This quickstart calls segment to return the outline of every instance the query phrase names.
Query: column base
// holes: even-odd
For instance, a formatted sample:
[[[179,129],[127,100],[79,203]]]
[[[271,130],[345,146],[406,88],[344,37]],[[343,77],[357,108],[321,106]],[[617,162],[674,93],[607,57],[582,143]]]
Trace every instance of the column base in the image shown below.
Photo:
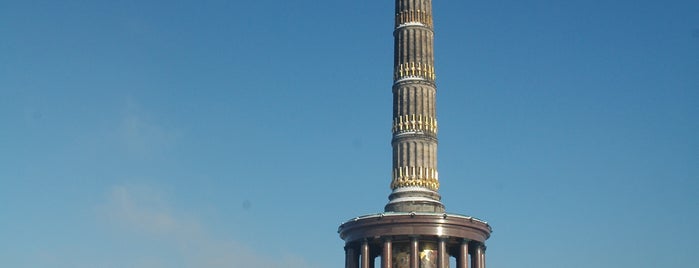
[[[384,212],[415,212],[438,213],[445,213],[445,206],[440,202],[441,197],[437,192],[421,187],[402,187],[394,190],[389,196],[389,202],[385,207]]]

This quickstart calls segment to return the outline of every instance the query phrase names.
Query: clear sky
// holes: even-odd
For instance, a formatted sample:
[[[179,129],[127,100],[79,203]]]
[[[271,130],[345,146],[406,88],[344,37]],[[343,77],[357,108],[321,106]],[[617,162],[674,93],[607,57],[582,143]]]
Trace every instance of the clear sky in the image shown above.
[[[0,267],[208,267],[319,268],[344,266],[343,243],[336,233],[339,223],[359,215],[381,212],[390,191],[390,149],[393,1],[241,0],[211,1],[64,1],[0,0]],[[504,0],[496,1],[434,1],[440,133],[439,166],[443,200],[449,212],[476,216],[490,222],[495,230],[488,244],[488,267],[635,267],[699,268],[699,2],[695,0],[656,1],[638,0],[600,1]]]

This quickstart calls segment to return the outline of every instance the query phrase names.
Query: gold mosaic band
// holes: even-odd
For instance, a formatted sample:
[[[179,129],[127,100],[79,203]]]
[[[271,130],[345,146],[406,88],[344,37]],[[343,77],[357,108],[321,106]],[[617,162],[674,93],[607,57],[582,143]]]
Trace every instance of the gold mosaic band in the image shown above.
[[[407,62],[409,63],[404,63],[396,65],[394,76],[394,80],[397,81],[404,78],[411,78],[416,77],[425,79],[434,82],[436,77],[435,74],[434,67],[430,65],[418,62]]]
[[[396,26],[409,23],[419,23],[431,28],[433,27],[433,20],[432,15],[424,11],[418,10],[405,10],[407,11],[402,11],[396,14]]]
[[[398,167],[393,170],[391,188],[394,189],[401,187],[408,187],[412,186],[423,187],[436,191],[439,189],[438,173],[436,169],[427,167],[421,167],[407,166],[405,167]]]
[[[437,134],[437,122],[436,118],[430,116],[424,115],[418,115],[412,114],[410,115],[404,115],[393,119],[393,127],[392,129],[393,133],[396,133],[412,131],[419,131],[424,132],[435,135]]]

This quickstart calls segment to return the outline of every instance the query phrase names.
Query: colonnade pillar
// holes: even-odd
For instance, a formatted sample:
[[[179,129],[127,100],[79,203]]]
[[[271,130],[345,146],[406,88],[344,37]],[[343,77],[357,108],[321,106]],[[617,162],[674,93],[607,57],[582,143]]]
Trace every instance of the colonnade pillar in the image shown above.
[[[392,242],[390,238],[386,238],[384,241],[383,246],[381,261],[381,267],[384,268],[391,268],[393,267],[392,262]]]
[[[485,268],[484,253],[484,249],[482,244],[477,244],[471,256],[472,263],[472,267],[470,268]]]
[[[345,248],[345,252],[346,256],[345,265],[346,268],[359,268],[358,256],[356,250],[352,247],[346,244]]]
[[[419,256],[419,243],[417,237],[413,237],[411,238],[410,251],[410,267],[413,268],[419,268],[420,261]]]
[[[372,268],[370,267],[371,259],[370,254],[369,245],[367,240],[364,240],[361,245],[361,268]]]
[[[449,261],[450,255],[449,248],[456,249],[455,255],[457,268],[485,268],[485,245],[480,242],[465,239],[458,244],[451,242],[446,237],[439,237],[437,240],[437,268],[449,268]],[[375,241],[370,244],[369,239],[365,239],[358,244],[348,245],[345,246],[345,268],[374,268],[374,258],[372,258],[372,247],[377,247],[381,246],[381,268],[394,268],[393,263],[393,237],[385,237],[380,241]],[[421,263],[420,254],[420,245],[421,241],[418,236],[410,237],[409,246],[410,253],[409,264],[409,268],[420,268]],[[434,243],[434,240],[429,239],[422,242]],[[374,248],[375,254],[378,248]],[[469,254],[471,263],[469,266]]]
[[[448,268],[449,266],[449,254],[447,251],[447,243],[446,238],[439,237],[438,242],[438,266],[436,267],[443,268]]]
[[[465,240],[463,240],[459,248],[459,252],[457,258],[457,268],[468,268],[469,245],[469,241]]]

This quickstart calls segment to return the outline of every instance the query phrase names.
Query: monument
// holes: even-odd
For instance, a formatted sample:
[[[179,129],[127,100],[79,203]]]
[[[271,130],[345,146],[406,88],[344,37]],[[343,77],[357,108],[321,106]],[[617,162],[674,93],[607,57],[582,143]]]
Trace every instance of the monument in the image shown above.
[[[438,192],[440,186],[437,168],[437,139],[436,92],[434,58],[434,33],[431,0],[395,0],[395,9],[393,100],[392,150],[393,154],[391,187],[392,191],[383,213],[361,216],[345,221],[337,231],[345,242],[345,268],[374,268],[375,258],[381,257],[381,268],[449,268],[449,258],[454,256],[458,268],[485,268],[485,242],[489,237],[492,230],[488,223],[474,217],[447,213]]]

